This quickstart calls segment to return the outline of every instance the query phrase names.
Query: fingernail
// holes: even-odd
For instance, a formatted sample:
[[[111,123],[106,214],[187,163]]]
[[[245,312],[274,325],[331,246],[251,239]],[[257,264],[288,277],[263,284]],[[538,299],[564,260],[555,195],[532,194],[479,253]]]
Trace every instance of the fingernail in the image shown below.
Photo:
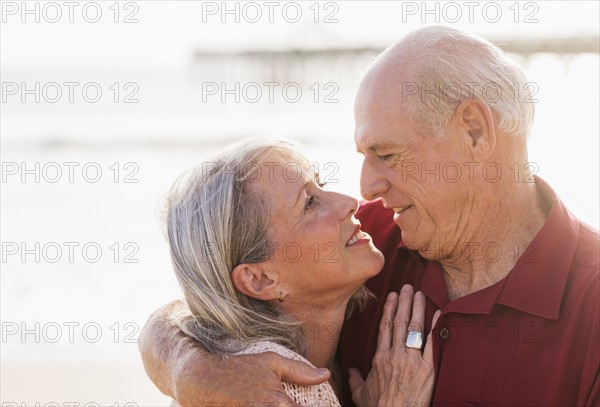
[[[389,301],[390,301],[394,300],[395,296],[395,293],[394,292],[390,292],[388,295],[386,300]]]
[[[407,292],[411,291],[412,287],[411,285],[407,284],[402,287],[401,291],[406,293]]]
[[[316,369],[317,376],[322,376],[327,374],[329,372],[328,369],[324,368],[320,368]]]
[[[415,293],[415,299],[419,299],[419,300],[423,299],[423,293],[421,291],[417,291],[419,292]]]

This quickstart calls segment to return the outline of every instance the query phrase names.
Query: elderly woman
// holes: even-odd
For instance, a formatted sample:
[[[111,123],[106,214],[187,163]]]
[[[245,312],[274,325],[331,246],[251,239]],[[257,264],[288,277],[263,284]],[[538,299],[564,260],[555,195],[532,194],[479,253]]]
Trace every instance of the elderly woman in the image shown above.
[[[288,142],[246,140],[222,152],[179,179],[174,186],[167,200],[167,231],[173,265],[187,304],[176,318],[177,326],[213,354],[246,354],[270,351],[329,370],[333,373],[329,382],[313,386],[300,386],[284,383],[285,392],[299,406],[337,406],[341,385],[335,357],[341,327],[346,315],[359,311],[370,295],[362,283],[380,272],[385,259],[353,216],[359,204],[354,198],[326,190],[308,161]],[[414,304],[412,290],[403,290],[401,294],[391,294],[386,306],[379,339],[379,356],[399,346],[405,352],[406,324],[390,323],[402,313],[408,321],[412,310],[411,326],[423,326],[424,304],[421,292],[416,294]],[[388,389],[385,401],[399,405],[404,402],[429,403],[433,384],[433,370],[430,347],[423,354],[416,349],[404,359],[407,371],[416,372],[393,390]],[[374,374],[381,379],[398,373],[379,371]]]

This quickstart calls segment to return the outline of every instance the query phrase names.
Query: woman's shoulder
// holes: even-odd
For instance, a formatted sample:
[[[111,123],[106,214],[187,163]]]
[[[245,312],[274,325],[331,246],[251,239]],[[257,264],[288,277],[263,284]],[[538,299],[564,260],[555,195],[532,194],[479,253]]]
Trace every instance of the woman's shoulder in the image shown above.
[[[236,354],[254,354],[268,352],[274,352],[278,354],[287,358],[304,362],[314,367],[308,360],[301,355],[290,349],[277,343],[269,341],[264,340],[251,343],[244,349],[240,351],[236,352]]]
[[[320,407],[324,406],[333,407],[339,407],[340,404],[330,384],[326,382],[313,386],[301,386],[284,382],[282,385],[288,396],[301,407]],[[279,344],[269,341],[258,341],[250,344],[243,350],[236,352],[236,354],[254,354],[268,352],[274,352],[284,357],[295,360],[304,362],[313,367],[315,366],[301,355]]]

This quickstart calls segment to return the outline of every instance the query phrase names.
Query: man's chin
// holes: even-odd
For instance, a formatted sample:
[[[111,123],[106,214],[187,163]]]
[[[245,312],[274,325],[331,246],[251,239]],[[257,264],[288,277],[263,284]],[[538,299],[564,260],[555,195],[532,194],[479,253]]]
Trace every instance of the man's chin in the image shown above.
[[[413,237],[411,240],[410,236],[405,238],[404,232],[402,236],[402,241],[405,247],[413,251],[418,251],[421,256],[426,259],[431,260],[437,260],[439,254],[437,250],[433,250],[435,247],[435,245],[430,245],[429,242],[414,239]]]
[[[417,239],[415,237],[413,233],[410,233],[405,230],[401,229],[401,236],[403,245],[409,249],[418,251],[419,249],[423,247],[423,242],[421,242]]]
[[[411,250],[416,251],[421,251],[418,249],[421,249],[423,247],[417,242],[403,240],[403,242],[404,246]]]

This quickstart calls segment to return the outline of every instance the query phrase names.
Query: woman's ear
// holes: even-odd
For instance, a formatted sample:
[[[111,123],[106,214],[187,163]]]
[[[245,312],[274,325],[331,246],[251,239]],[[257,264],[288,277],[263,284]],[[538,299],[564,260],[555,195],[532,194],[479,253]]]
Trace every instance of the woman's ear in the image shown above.
[[[491,155],[496,145],[496,135],[494,119],[491,110],[487,104],[479,100],[466,100],[461,103],[456,110],[454,117],[465,139],[466,148],[470,149],[473,157],[477,160],[483,160]]]
[[[232,281],[237,290],[250,297],[262,300],[270,300],[278,298],[277,289],[278,282],[277,281],[278,275],[271,271],[267,272],[258,264],[240,264],[234,268],[231,275]]]

